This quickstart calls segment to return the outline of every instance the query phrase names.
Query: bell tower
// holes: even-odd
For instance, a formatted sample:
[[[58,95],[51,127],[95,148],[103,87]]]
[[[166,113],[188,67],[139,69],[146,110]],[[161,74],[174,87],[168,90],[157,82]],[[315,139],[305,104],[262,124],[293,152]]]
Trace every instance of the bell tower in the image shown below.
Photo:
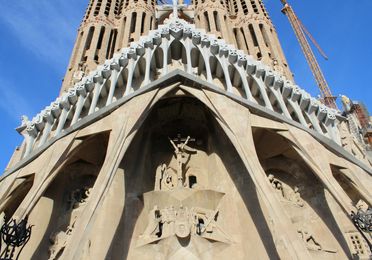
[[[235,44],[229,20],[229,10],[228,3],[223,1],[213,1],[197,0],[193,0],[193,5],[195,12],[195,24],[197,28],[203,28],[207,33],[211,33],[215,35],[219,39],[225,39],[225,41],[231,44]]]
[[[154,16],[155,0],[91,0],[87,8],[82,22],[78,30],[77,37],[72,53],[65,77],[61,89],[61,94],[80,80],[91,71],[106,60],[113,57],[114,52],[128,46],[130,42],[137,41],[141,35],[147,34],[149,30],[154,29]]]
[[[263,3],[261,0],[228,0],[227,3],[230,14],[230,19],[233,29],[233,33],[235,37],[237,48],[245,51],[256,59],[261,61],[275,70],[281,72],[289,79],[293,79],[292,74],[289,68],[278,38],[277,34]]]
[[[163,23],[163,19],[156,16],[157,0],[91,0],[79,29],[76,41],[62,86],[61,94],[80,80],[104,61],[113,57],[114,52],[129,46],[131,42],[138,41],[140,37],[157,28],[159,24]],[[289,79],[293,79],[274,27],[261,0],[214,0],[192,0],[191,5],[187,6],[181,3],[183,7],[178,12],[193,16],[196,28],[204,29],[207,33],[215,35],[217,39],[224,39],[226,43],[231,44],[277,71],[284,75]]]

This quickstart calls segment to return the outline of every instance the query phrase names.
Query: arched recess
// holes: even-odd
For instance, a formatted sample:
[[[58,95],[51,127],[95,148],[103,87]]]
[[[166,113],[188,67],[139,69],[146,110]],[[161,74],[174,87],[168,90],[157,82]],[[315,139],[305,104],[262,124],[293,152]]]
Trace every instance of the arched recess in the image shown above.
[[[177,90],[157,103],[143,123],[129,147],[119,167],[125,179],[125,203],[112,245],[105,258],[110,259],[124,258],[133,259],[164,259],[168,256],[188,251],[194,254],[198,252],[192,246],[198,246],[199,258],[203,259],[205,252],[210,257],[226,258],[233,254],[243,257],[249,255],[257,259],[269,258],[274,259],[279,258],[268,224],[264,216],[264,209],[260,202],[255,188],[244,165],[231,142],[220,127],[213,114],[199,101],[181,90]],[[182,201],[187,198],[184,205],[189,210],[196,210],[197,204],[203,208],[213,204],[217,210],[213,222],[216,227],[207,239],[198,233],[198,229],[191,227],[190,235],[186,239],[177,238],[168,224],[164,222],[157,232],[151,228],[153,210],[157,205],[160,213],[165,215],[164,210],[180,210]],[[188,136],[192,137],[186,147],[190,154],[186,156],[182,174],[182,185],[175,190],[170,185],[177,185],[160,174],[163,163],[170,175],[174,174],[178,164],[169,137],[175,142]],[[151,232],[151,237],[158,236],[155,241],[149,242],[146,232]],[[201,220],[197,223],[208,223]],[[214,236],[219,233],[219,238]]]
[[[335,213],[333,205],[337,204],[336,200],[332,197],[319,179],[297,153],[293,147],[291,142],[278,134],[273,130],[261,128],[253,128],[253,133],[254,141],[258,157],[272,186],[272,192],[284,209],[290,218],[294,229],[296,229],[308,249],[310,254],[316,258],[351,258],[351,253],[343,234],[347,230],[341,230],[340,223],[340,214],[344,214],[341,209]]]
[[[221,64],[219,60],[214,56],[210,56],[209,61],[211,71],[213,82],[215,82],[217,86],[222,86],[224,90],[227,90],[227,86],[225,77],[223,69]]]
[[[206,67],[203,55],[201,53],[199,48],[197,47],[192,47],[191,52],[191,54],[192,68],[197,69],[196,73],[204,80],[208,80],[207,79]]]
[[[234,94],[241,97],[246,98],[246,95],[243,88],[242,84],[243,84],[241,76],[237,69],[232,65],[228,65],[228,69],[229,75],[233,88],[232,90]]]
[[[163,49],[160,47],[156,47],[155,51],[153,52],[151,62],[153,70],[158,69],[162,69],[163,67]]]
[[[126,65],[121,71],[118,77],[117,84],[115,88],[114,97],[117,100],[121,98],[122,97],[126,87],[128,79],[128,68]]]
[[[348,177],[348,174],[350,174],[350,170],[334,165],[331,165],[331,168],[333,176],[348,196],[349,196],[355,206],[360,200],[362,200],[367,203],[368,203],[368,199],[363,195],[357,187],[356,183]]]
[[[5,221],[9,221],[30,190],[34,182],[34,174],[30,174],[30,175],[23,177],[17,178],[14,182],[5,200],[3,200],[0,206],[0,223],[5,220]]]
[[[258,84],[255,79],[252,76],[248,75],[247,78],[248,84],[253,97],[259,105],[264,106],[265,106],[265,103],[263,98]]]
[[[185,47],[179,40],[175,39],[174,39],[170,45],[168,49],[168,65],[170,65],[175,68],[178,67],[182,68],[182,70],[186,70],[187,60],[186,55],[186,51]]]
[[[295,110],[290,102],[287,101],[289,100],[285,100],[285,104],[292,119],[297,122],[300,123],[300,121],[297,114]]]
[[[134,71],[132,85],[133,91],[135,91],[139,89],[143,82],[146,68],[146,61],[144,57],[140,57],[136,64]]]
[[[93,186],[105,159],[109,136],[107,132],[83,138],[82,143],[77,146],[66,161],[62,169],[56,173],[45,191],[29,214],[29,222],[34,226],[30,240],[22,252],[21,259],[56,259],[62,254],[70,236],[74,231],[75,223],[81,214],[90,196],[90,192]]]

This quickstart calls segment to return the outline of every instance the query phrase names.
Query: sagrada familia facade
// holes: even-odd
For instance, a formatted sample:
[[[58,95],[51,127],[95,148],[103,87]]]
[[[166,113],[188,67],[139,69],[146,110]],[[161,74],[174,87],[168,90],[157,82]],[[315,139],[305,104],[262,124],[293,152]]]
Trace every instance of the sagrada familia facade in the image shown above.
[[[24,138],[0,180],[0,202],[2,245],[1,258],[14,259],[197,259],[371,259],[372,163],[350,134],[346,119],[337,111],[327,107],[295,84],[274,27],[261,0],[193,0],[188,6],[182,2],[162,3],[151,0],[91,0],[81,24],[59,97],[29,121],[25,116],[17,130]]]

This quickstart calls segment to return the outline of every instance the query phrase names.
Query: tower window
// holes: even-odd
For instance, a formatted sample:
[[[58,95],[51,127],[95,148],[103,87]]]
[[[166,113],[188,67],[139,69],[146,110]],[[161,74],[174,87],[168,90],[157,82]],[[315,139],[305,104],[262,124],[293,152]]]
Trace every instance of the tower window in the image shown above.
[[[146,14],[144,12],[142,13],[141,28],[141,34],[143,34],[144,33],[145,21]]]
[[[258,43],[254,29],[252,24],[249,24],[249,29],[251,36],[252,39],[255,47],[258,47]]]
[[[113,32],[113,38],[111,46],[111,51],[109,57],[110,58],[112,58],[115,50],[116,43],[118,31],[115,29],[113,30],[114,34]]]
[[[91,1],[87,9],[86,15],[84,21],[87,20],[87,19],[89,16],[92,9],[93,2]]]
[[[137,13],[135,12],[133,12],[132,15],[131,20],[131,24],[130,33],[134,33],[135,32],[136,24]]]
[[[207,31],[210,32],[210,24],[207,10],[206,12],[204,12],[205,21],[207,26]]]
[[[114,30],[111,30],[109,38],[109,43],[107,47],[106,54],[106,59],[108,59],[110,55],[110,47],[112,44]]]
[[[102,45],[102,43],[105,31],[105,27],[101,27],[101,28],[98,41],[97,44],[97,48],[98,50],[101,49]]]
[[[238,12],[238,8],[236,0],[233,0],[234,11],[236,15]]]
[[[259,24],[259,27],[265,43],[266,47],[269,47],[269,43],[268,38],[266,31],[266,29],[265,29],[263,24]]]
[[[221,31],[221,28],[219,19],[217,11],[214,11],[213,14],[216,27],[216,31]]]
[[[241,31],[242,37],[243,37],[246,49],[249,54],[249,49],[247,41],[246,36],[242,28],[240,29]]]
[[[238,38],[237,33],[237,28],[233,28],[234,35],[236,40],[238,49],[241,49],[241,47],[240,47]]]
[[[255,13],[258,14],[259,14],[257,6],[254,0],[251,0],[251,4]]]
[[[262,59],[262,53],[261,52],[257,52],[257,59],[260,60]]]
[[[90,49],[91,44],[94,33],[95,27],[91,26],[89,29],[86,41],[84,46],[84,50],[82,55],[81,57],[81,61],[84,62],[87,60],[86,51]]]
[[[247,5],[245,1],[242,1],[242,6],[244,14],[247,15],[248,14],[248,10]]]
[[[151,15],[150,20],[150,31],[153,27],[153,18]]]
[[[227,0],[225,0],[225,6],[227,10],[228,13],[230,13],[230,8],[229,1]]]
[[[105,15],[108,16],[110,12],[112,0],[107,0],[105,10]]]
[[[95,28],[96,27],[91,26],[89,30],[86,42],[84,49],[87,50],[91,49],[90,48],[90,47],[92,40]]]
[[[102,2],[102,0],[98,0],[95,8],[94,16],[97,16],[99,14]]]
[[[105,29],[106,28],[102,27],[101,28],[98,40],[96,49],[94,59],[97,63],[99,60],[99,50],[100,50],[102,46],[103,36],[104,38]]]

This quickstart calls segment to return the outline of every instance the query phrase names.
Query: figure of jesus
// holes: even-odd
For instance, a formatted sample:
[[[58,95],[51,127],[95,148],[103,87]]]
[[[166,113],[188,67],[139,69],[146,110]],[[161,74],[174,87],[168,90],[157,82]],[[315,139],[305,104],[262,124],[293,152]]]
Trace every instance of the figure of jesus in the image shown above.
[[[190,137],[189,135],[183,144],[182,142],[176,145],[173,140],[169,139],[171,143],[175,150],[175,152],[177,163],[177,171],[178,183],[178,187],[182,187],[183,186],[182,169],[183,164],[186,163],[186,158],[184,153],[185,149],[184,149],[190,139]]]

